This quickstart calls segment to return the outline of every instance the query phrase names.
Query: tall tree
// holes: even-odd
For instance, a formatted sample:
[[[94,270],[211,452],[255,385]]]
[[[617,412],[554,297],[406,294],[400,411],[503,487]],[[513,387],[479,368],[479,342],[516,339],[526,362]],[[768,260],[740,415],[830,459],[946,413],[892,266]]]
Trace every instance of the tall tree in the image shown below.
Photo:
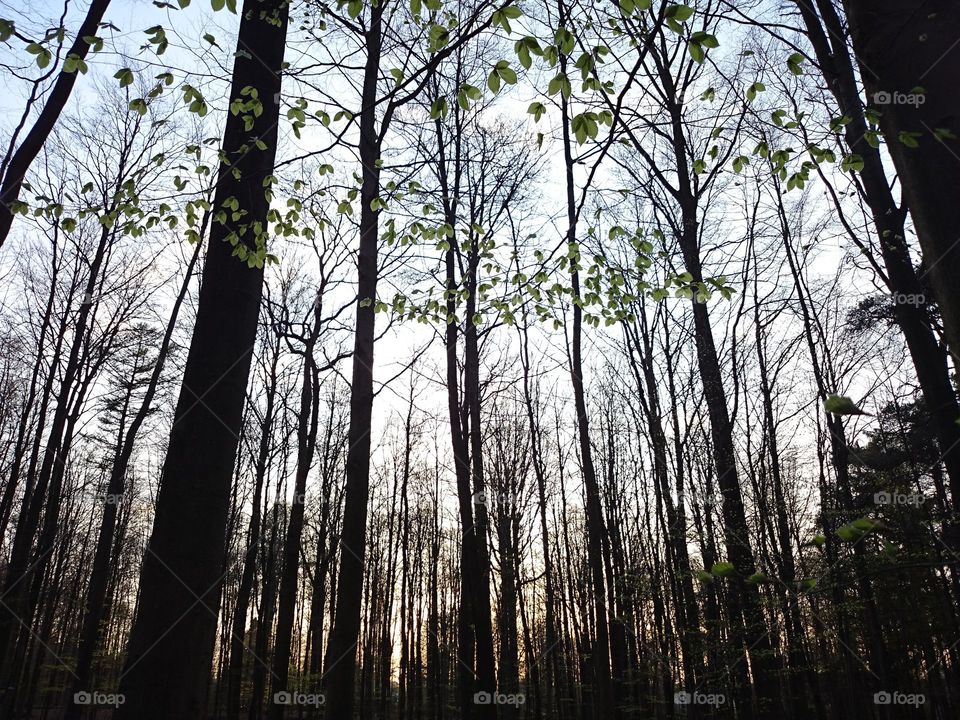
[[[257,327],[263,279],[263,257],[268,229],[269,189],[277,151],[280,89],[289,9],[287,0],[247,0],[243,3],[230,97],[248,110],[229,114],[224,129],[222,157],[214,199],[215,217],[211,229],[195,324],[158,496],[153,532],[143,561],[137,616],[132,629],[121,689],[128,701],[118,710],[118,718],[198,717],[204,715],[223,577],[225,533],[242,410]]]
[[[879,115],[879,124],[898,173],[924,256],[924,275],[928,275],[940,306],[946,338],[955,359],[960,357],[960,295],[954,287],[960,273],[960,251],[951,207],[960,183],[960,104],[955,79],[960,71],[960,56],[955,51],[956,38],[960,35],[960,7],[950,0],[878,0],[844,0],[850,34],[868,101]],[[899,101],[910,93],[918,96],[915,102]]]

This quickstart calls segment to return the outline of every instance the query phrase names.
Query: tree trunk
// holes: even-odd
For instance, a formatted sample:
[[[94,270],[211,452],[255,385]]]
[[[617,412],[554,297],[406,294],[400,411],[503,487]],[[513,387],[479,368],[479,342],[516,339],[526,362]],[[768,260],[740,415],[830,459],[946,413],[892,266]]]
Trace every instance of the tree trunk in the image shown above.
[[[266,236],[269,203],[263,181],[272,174],[276,155],[280,83],[288,13],[287,0],[245,0],[243,8],[231,92],[232,99],[244,98],[244,88],[255,88],[263,108],[249,132],[244,129],[244,113],[228,115],[224,133],[225,163],[220,166],[213,211],[218,213],[232,199],[239,201],[242,226],[217,221],[211,229],[196,320],[158,496],[154,526],[142,567],[138,613],[131,632],[121,690],[127,700],[117,713],[118,720],[146,720],[203,716],[218,616],[231,483],[262,290],[263,270],[236,259],[231,240],[253,253]],[[262,150],[254,144],[254,136],[266,147]]]
[[[352,373],[346,478],[339,572],[334,618],[324,664],[326,668],[325,695],[328,716],[350,720],[353,716],[357,646],[360,634],[370,463],[370,435],[373,399],[373,376],[376,296],[378,275],[379,211],[370,206],[379,194],[379,164],[380,144],[376,126],[376,103],[380,58],[383,5],[376,5],[371,7],[369,28],[366,35],[367,53],[363,82],[359,148],[362,167],[360,238],[358,254],[358,296]]]
[[[960,182],[960,102],[955,82],[960,73],[960,55],[953,51],[960,33],[960,7],[951,0],[844,0],[854,51],[860,63],[860,73],[869,101],[881,113],[880,126],[897,170],[924,255],[924,275],[928,274],[941,311],[946,338],[955,359],[960,357],[960,294],[956,289],[956,278],[960,276],[960,245],[957,240],[954,206]],[[922,102],[910,103],[897,101],[922,86]]]

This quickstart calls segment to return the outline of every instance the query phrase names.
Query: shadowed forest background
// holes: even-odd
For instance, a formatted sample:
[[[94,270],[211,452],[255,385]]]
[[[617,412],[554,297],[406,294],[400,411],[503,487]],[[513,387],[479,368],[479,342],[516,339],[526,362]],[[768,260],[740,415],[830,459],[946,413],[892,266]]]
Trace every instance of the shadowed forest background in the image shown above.
[[[0,718],[68,720],[706,719],[960,718],[960,289],[960,92],[960,6],[944,0],[224,0],[0,1],[0,309]]]

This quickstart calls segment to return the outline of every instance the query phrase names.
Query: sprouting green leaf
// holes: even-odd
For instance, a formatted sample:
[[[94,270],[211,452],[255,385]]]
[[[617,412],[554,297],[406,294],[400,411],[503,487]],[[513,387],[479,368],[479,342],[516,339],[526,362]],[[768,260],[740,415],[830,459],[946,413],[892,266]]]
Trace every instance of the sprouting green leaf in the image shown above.
[[[104,45],[104,39],[98,36],[84,36],[83,40],[89,45],[92,52],[98,52],[102,50]]]
[[[866,415],[868,414],[858,408],[856,404],[848,397],[831,394],[824,401],[824,408],[827,412],[838,415]]]
[[[564,98],[569,98],[572,91],[571,84],[568,77],[565,73],[559,73],[552,79],[550,81],[548,85],[548,94],[552,96],[559,92],[561,93]]]
[[[717,577],[728,577],[732,575],[736,572],[734,565],[730,562],[722,561],[714,564],[711,569],[711,574]]]
[[[84,60],[78,55],[74,53],[70,53],[66,58],[64,62],[63,69],[64,72],[69,73],[79,72],[81,74],[86,74],[88,67]]]
[[[799,53],[793,53],[788,57],[787,62],[788,68],[792,74],[799,76],[803,74],[802,64],[805,59],[803,55]]]
[[[0,42],[4,42],[10,38],[15,33],[15,25],[14,21],[2,18],[0,18]]]
[[[131,85],[133,83],[134,79],[133,71],[129,68],[122,68],[115,73],[113,77],[120,81],[120,88]]]
[[[142,98],[136,98],[138,99],[131,100],[128,106],[131,110],[135,111],[142,116],[146,114],[148,109],[146,101]]]
[[[841,161],[841,169],[845,172],[859,172],[863,170],[864,166],[864,160],[859,154],[847,154]]]
[[[898,136],[899,142],[905,146],[911,148],[915,148],[919,147],[919,138],[922,137],[922,133],[911,131],[901,131]]]
[[[753,102],[756,98],[758,94],[765,91],[766,89],[765,85],[761,82],[754,82],[754,83],[748,87],[746,95],[748,102]]]

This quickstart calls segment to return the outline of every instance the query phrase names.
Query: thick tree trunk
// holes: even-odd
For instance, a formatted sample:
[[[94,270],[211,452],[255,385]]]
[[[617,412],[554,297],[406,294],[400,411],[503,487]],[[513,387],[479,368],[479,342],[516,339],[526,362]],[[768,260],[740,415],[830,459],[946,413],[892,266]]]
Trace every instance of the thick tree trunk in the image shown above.
[[[950,380],[945,350],[939,344],[923,301],[924,287],[914,270],[904,231],[905,210],[896,206],[886,175],[880,151],[867,141],[868,128],[856,81],[854,66],[848,51],[842,24],[832,2],[819,0],[822,20],[807,0],[796,0],[821,70],[842,114],[851,120],[844,128],[845,137],[851,150],[863,158],[864,166],[860,173],[865,194],[873,218],[886,271],[886,283],[892,294],[895,318],[902,331],[913,361],[924,399],[928,407],[949,479],[954,512],[960,511],[960,427],[956,422],[960,415],[956,393]],[[877,108],[882,112],[889,108],[885,106]]]
[[[235,222],[214,222],[211,230],[196,321],[164,467],[153,530],[142,567],[138,613],[132,629],[121,688],[126,700],[117,713],[118,720],[163,720],[176,717],[200,717],[205,713],[207,680],[210,674],[222,583],[226,525],[230,501],[230,489],[262,291],[263,271],[235,258],[231,238],[253,251],[266,236],[268,203],[263,181],[272,174],[276,155],[280,83],[288,13],[287,0],[245,0],[243,7],[230,97],[241,99],[245,88],[255,88],[263,108],[250,131],[244,130],[244,113],[229,114],[224,133],[224,163],[220,168],[214,202],[215,214],[233,197],[244,214]],[[253,138],[266,145],[261,151]]]
[[[924,255],[924,274],[929,276],[941,311],[946,337],[954,358],[960,358],[960,294],[955,285],[960,273],[960,245],[957,241],[955,205],[960,179],[960,99],[955,82],[960,73],[960,55],[955,50],[960,31],[960,7],[952,0],[844,0],[854,51],[859,60],[861,78],[869,101],[880,114],[880,126],[897,170]],[[897,99],[913,93],[916,88],[923,88],[922,101],[902,102]]]

